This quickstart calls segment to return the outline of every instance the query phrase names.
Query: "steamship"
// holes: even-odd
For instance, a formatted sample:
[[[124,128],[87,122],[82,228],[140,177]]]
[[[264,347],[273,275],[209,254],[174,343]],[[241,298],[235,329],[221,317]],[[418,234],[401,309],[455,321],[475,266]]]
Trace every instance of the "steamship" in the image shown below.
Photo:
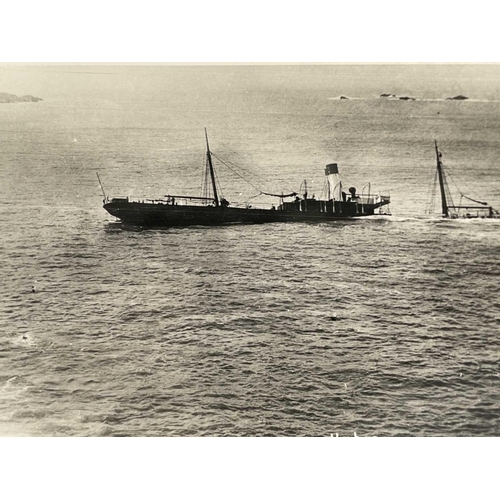
[[[302,193],[276,194],[263,192],[259,194],[278,198],[278,202],[270,208],[261,208],[232,206],[228,200],[221,196],[215,171],[213,158],[218,158],[210,149],[207,132],[205,128],[206,151],[205,174],[205,183],[201,197],[168,195],[160,199],[149,200],[120,197],[108,198],[102,187],[104,197],[103,208],[123,223],[137,226],[164,227],[198,225],[248,224],[285,222],[321,222],[342,219],[350,219],[376,215],[376,211],[383,213],[382,207],[389,206],[390,196],[374,195],[368,189],[368,194],[358,193],[355,187],[351,187],[344,191],[337,164],[333,163],[326,166],[325,173],[327,180],[327,199],[317,199],[313,196],[308,196],[306,182]]]

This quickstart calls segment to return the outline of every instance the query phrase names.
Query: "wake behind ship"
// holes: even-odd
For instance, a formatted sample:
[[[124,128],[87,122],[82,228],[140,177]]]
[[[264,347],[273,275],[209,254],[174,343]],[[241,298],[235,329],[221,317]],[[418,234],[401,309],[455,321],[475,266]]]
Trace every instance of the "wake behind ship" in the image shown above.
[[[327,199],[318,199],[308,196],[306,182],[303,193],[275,194],[261,192],[261,194],[279,198],[278,207],[265,208],[241,207],[231,206],[230,202],[219,196],[219,189],[212,158],[214,154],[210,151],[207,133],[205,128],[206,148],[205,183],[202,197],[168,195],[161,199],[151,200],[133,199],[129,197],[109,198],[104,194],[104,209],[124,223],[141,226],[160,227],[199,225],[219,225],[235,223],[246,224],[282,222],[316,222],[363,217],[375,215],[375,211],[390,203],[390,196],[376,196],[369,193],[359,195],[354,187],[350,187],[347,193],[344,191],[336,162],[325,167]],[[291,197],[292,201],[284,201]]]

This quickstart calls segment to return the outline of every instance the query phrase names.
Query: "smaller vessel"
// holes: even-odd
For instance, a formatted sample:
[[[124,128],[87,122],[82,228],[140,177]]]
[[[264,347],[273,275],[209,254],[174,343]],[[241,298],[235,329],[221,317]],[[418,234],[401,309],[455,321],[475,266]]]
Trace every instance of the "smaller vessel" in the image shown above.
[[[443,217],[448,218],[500,218],[500,212],[484,201],[479,201],[467,196],[460,191],[460,201],[458,204],[454,203],[447,179],[447,175],[442,160],[442,153],[440,152],[436,140],[435,142],[436,164],[436,171],[430,204],[429,213],[433,212],[433,208],[437,181],[439,182],[439,186],[441,201],[441,212]],[[467,204],[462,204],[463,199],[467,200]]]

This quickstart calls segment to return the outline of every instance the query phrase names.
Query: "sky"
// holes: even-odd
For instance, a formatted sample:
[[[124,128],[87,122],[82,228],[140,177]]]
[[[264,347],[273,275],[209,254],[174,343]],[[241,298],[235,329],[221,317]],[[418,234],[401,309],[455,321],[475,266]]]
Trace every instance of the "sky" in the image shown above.
[[[0,31],[0,61],[81,61],[104,62],[116,61],[227,62],[317,62],[389,62],[393,61],[464,62],[491,62],[498,60],[496,16],[486,14],[491,11],[490,4],[480,0],[464,7],[427,0],[405,4],[392,0],[383,3],[363,1],[339,2],[321,2],[314,0],[300,3],[257,0],[243,4],[219,0],[205,2],[189,0],[173,3],[144,0],[139,3],[90,1],[80,4],[49,0],[43,4],[23,1],[9,2],[2,7],[2,17],[7,20]]]

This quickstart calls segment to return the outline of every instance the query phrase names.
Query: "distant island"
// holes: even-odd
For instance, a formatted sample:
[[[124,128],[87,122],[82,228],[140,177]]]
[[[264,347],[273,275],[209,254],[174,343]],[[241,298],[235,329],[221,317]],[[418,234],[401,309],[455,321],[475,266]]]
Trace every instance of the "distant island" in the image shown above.
[[[409,95],[399,95],[391,93],[381,93],[378,98],[382,101],[422,101],[426,102],[439,101],[451,100],[456,101],[462,101],[469,100],[469,97],[462,95],[458,95],[451,97],[442,97],[438,98],[434,97],[417,97]],[[373,96],[369,97],[350,97],[345,95],[341,95],[337,97],[328,97],[329,100],[360,100],[373,99]]]
[[[390,100],[394,99],[405,100],[405,101],[412,100],[416,100],[416,98],[408,96],[398,96],[395,94],[388,93],[384,93],[379,96],[382,98],[389,98]]]
[[[447,100],[466,100],[469,98],[467,97],[462,95],[458,95],[454,97],[449,97],[445,99]]]
[[[395,99],[397,99],[405,101],[413,101],[417,99],[415,97],[407,96],[397,96],[396,94],[386,93],[382,93],[384,94],[380,94],[380,98],[386,98],[390,100]],[[446,100],[468,100],[469,98],[463,95],[456,95],[458,96],[451,97],[447,97]],[[428,99],[423,98],[425,99],[418,99],[421,100],[428,100]],[[434,99],[429,99],[429,100],[433,100]]]
[[[0,93],[0,103],[6,103],[29,102],[35,102],[42,101],[43,99],[29,95],[19,96],[17,96],[13,94],[4,93]]]

